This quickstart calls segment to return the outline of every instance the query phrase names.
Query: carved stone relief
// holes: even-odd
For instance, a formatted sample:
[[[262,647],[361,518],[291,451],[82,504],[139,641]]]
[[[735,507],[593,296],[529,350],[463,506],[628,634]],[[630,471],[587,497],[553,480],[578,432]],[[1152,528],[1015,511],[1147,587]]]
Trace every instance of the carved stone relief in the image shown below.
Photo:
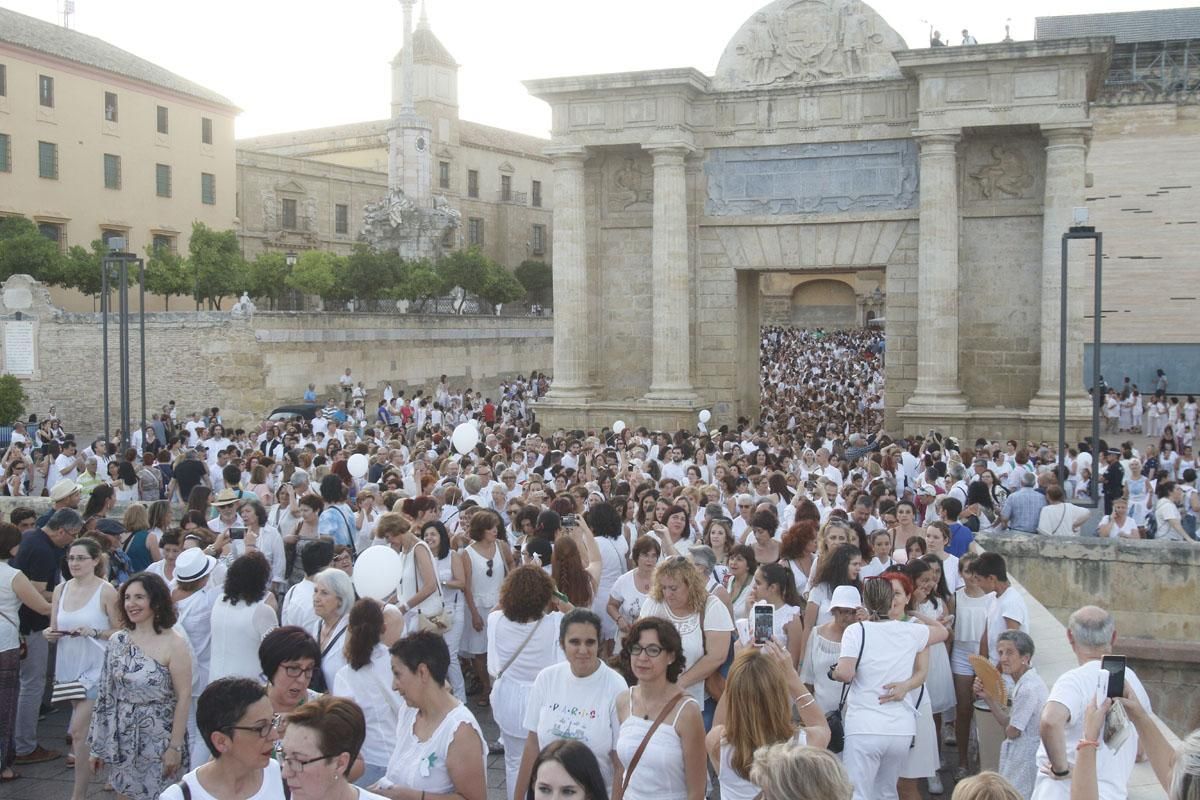
[[[721,89],[752,88],[777,84],[807,84],[857,78],[899,78],[900,72],[891,53],[906,48],[905,43],[878,14],[860,0],[777,0],[758,12],[740,30],[723,53],[715,78],[716,87]]]
[[[828,213],[867,210],[901,210],[915,207],[918,187],[917,150],[914,140],[884,140],[869,142],[827,143],[804,145],[726,148],[709,151],[705,166],[708,182],[707,214],[714,216]]]
[[[265,188],[261,193],[263,224],[263,230],[272,231],[278,229],[277,216],[278,199],[274,191]]]
[[[963,158],[963,194],[965,202],[993,204],[1020,201],[1041,200],[1044,190],[1044,151],[1035,137],[984,137],[967,137]]]
[[[653,202],[653,168],[648,158],[637,158],[630,156],[610,156],[605,162],[603,171],[606,209],[611,212],[642,211],[652,210]]]

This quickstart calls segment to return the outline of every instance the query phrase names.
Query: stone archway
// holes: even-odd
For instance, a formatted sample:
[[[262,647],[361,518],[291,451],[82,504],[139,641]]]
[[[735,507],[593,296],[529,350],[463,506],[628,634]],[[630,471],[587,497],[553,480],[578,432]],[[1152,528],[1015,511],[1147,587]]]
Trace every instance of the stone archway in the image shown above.
[[[855,289],[844,281],[829,279],[815,279],[803,282],[793,290],[791,301],[791,323],[798,327],[834,329],[856,328],[857,316]]]

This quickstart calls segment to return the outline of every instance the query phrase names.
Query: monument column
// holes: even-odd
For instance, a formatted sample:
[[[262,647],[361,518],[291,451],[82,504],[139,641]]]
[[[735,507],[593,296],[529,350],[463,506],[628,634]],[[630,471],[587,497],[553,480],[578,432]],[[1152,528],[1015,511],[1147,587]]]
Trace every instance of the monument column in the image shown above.
[[[574,146],[553,146],[545,152],[553,159],[554,181],[553,235],[554,271],[554,301],[553,383],[548,398],[568,400],[586,400],[591,394],[588,365],[589,317],[592,302],[588,295],[585,174],[586,148]]]
[[[917,133],[920,150],[920,183],[917,348],[917,384],[906,406],[913,410],[966,410],[966,404],[958,383],[959,333],[959,212],[957,178],[957,145],[960,140],[959,130]]]
[[[1061,237],[1073,223],[1073,209],[1084,204],[1087,144],[1091,123],[1069,125],[1046,125],[1041,128],[1046,140],[1046,155],[1041,287],[1040,347],[1041,353],[1038,389],[1030,404],[1030,411],[1058,414],[1061,291],[1068,291],[1067,366],[1066,372],[1069,409],[1077,413],[1089,413],[1090,404],[1083,386],[1083,348],[1081,328],[1088,300],[1084,291],[1092,264],[1083,254],[1089,247],[1077,242],[1073,248],[1067,287],[1061,287]]]
[[[691,384],[689,255],[687,221],[687,202],[685,158],[694,148],[686,144],[644,146],[653,155],[653,232],[652,237],[653,305],[652,379],[646,400],[691,400],[694,396]]]

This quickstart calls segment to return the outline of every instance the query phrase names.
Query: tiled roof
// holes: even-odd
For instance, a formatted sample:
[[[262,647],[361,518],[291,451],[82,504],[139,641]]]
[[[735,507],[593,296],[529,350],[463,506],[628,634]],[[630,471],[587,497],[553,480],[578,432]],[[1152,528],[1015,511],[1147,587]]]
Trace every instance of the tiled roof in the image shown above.
[[[1200,38],[1200,7],[1123,12],[1071,15],[1035,18],[1035,39],[1044,39],[1101,36],[1113,36],[1118,44],[1127,43],[1180,40]]]
[[[480,147],[519,154],[543,157],[545,148],[551,144],[550,140],[464,120],[459,122],[460,140],[464,146],[474,145]]]
[[[0,7],[0,41],[55,57],[103,70],[232,109],[237,109],[229,99],[100,39]]]
[[[390,120],[378,120],[366,122],[353,123],[239,139],[235,142],[238,148],[249,150],[269,149],[297,145],[317,143],[350,138],[364,138],[380,136],[386,136]]]

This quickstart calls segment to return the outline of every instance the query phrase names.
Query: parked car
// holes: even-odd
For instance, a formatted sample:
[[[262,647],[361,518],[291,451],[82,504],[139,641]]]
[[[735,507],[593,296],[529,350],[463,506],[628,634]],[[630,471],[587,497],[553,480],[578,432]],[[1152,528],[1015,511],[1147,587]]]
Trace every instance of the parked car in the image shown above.
[[[295,404],[293,405],[286,405],[278,407],[271,411],[267,418],[271,422],[285,422],[296,419],[302,419],[311,422],[320,410],[319,406],[315,404]]]

